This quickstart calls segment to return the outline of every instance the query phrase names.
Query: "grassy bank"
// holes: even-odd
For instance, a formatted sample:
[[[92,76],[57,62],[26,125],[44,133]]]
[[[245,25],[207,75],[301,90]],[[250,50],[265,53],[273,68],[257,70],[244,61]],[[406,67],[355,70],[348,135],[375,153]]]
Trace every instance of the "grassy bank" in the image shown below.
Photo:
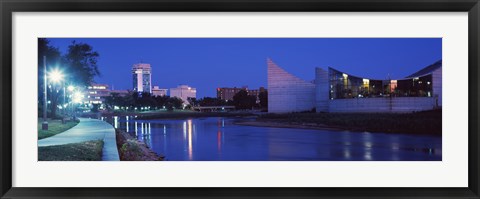
[[[90,141],[79,143],[61,145],[38,147],[38,160],[41,161],[102,161],[102,151],[104,143],[100,140],[95,141]]]
[[[131,136],[127,133],[121,130],[116,129],[116,138],[118,150],[120,157],[120,161],[160,161],[165,158],[159,156],[146,145],[146,144],[139,141]]]
[[[329,127],[354,131],[380,132],[389,133],[400,133],[419,134],[442,135],[442,110],[437,110],[420,112],[399,114],[391,113],[299,113],[277,114],[268,114],[262,115],[257,118],[257,122],[274,123],[278,123],[314,127]]]
[[[53,136],[57,134],[61,133],[75,126],[79,123],[79,120],[69,120],[64,124],[63,125],[61,120],[48,120],[48,130],[42,130],[42,123],[43,121],[40,117],[38,120],[38,127],[37,125],[38,133],[38,140]]]

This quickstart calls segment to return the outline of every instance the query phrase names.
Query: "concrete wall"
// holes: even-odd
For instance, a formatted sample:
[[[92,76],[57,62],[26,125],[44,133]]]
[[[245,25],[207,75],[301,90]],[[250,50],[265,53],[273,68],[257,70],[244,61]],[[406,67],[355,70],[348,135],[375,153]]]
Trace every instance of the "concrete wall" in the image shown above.
[[[316,88],[315,89],[315,93],[316,111],[319,112],[328,112],[329,106],[329,86],[328,71],[325,70],[321,68],[316,68],[315,71],[315,84]]]
[[[433,95],[431,96],[439,98],[438,99],[438,106],[442,106],[442,69],[441,67],[432,72],[432,79]]]
[[[329,107],[329,112],[410,112],[417,111],[430,110],[435,107],[435,97],[398,97],[396,98],[364,98],[344,99],[340,99],[330,100]]]
[[[267,83],[268,89],[268,111],[273,113],[296,112],[304,111],[308,111],[312,110],[315,106],[315,84],[307,82],[287,72],[275,64],[272,60],[268,59],[267,62],[267,73],[268,79]]]

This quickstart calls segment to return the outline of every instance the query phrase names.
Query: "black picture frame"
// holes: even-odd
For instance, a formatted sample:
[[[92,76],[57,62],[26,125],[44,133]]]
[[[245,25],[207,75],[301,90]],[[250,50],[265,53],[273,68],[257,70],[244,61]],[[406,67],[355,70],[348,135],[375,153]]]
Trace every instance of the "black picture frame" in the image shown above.
[[[221,198],[296,198],[300,197],[313,198],[356,198],[360,197],[369,198],[375,197],[382,198],[480,198],[479,190],[479,138],[478,134],[479,94],[479,50],[480,46],[479,21],[480,4],[478,0],[359,0],[355,1],[347,0],[218,0],[144,0],[140,1],[130,0],[57,0],[0,0],[0,8],[1,12],[0,63],[1,84],[0,91],[0,140],[1,144],[0,169],[0,198],[160,198],[208,198],[212,197]],[[61,12],[86,12],[90,11],[101,12],[154,12],[158,11],[167,12],[181,11],[196,12],[206,11],[215,12],[261,11],[272,12],[339,12],[438,12],[468,12],[468,73],[469,90],[468,99],[469,112],[468,117],[468,153],[468,187],[462,188],[375,188],[371,187],[351,188],[94,188],[20,188],[12,187],[12,16],[13,12]]]

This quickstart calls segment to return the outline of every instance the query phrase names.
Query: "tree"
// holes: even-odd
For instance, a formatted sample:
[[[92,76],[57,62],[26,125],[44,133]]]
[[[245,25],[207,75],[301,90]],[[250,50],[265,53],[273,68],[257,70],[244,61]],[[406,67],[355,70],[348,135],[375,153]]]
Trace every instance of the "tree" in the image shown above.
[[[58,48],[51,46],[49,40],[44,38],[39,38],[38,41],[38,85],[38,108],[39,114],[43,113],[44,89],[44,55],[46,58],[47,71],[53,66],[60,65],[62,60],[61,54]],[[51,87],[46,87],[48,88],[47,93],[48,100],[55,103],[55,104],[51,103],[50,108],[51,106],[50,113],[50,117],[55,117],[55,115],[56,103],[59,97],[59,92],[56,92],[57,89]],[[50,84],[47,81],[47,86]]]
[[[197,104],[197,99],[192,97],[188,97],[187,100],[190,106],[189,105],[190,109],[192,106],[196,106]]]
[[[183,100],[177,97],[172,97],[168,99],[167,102],[167,103],[171,103],[173,107],[177,109],[181,109],[183,104]]]
[[[156,102],[154,97],[148,92],[142,92],[138,97],[136,102],[136,106],[145,107],[149,106],[150,107],[156,106]]]
[[[252,108],[256,103],[256,98],[257,97],[248,95],[247,91],[243,90],[242,90],[238,92],[238,93],[234,95],[233,100],[235,108],[238,109],[242,110],[247,109],[252,109]]]
[[[268,91],[262,91],[264,92],[260,92],[258,98],[259,96],[260,103],[260,107],[265,109],[268,108]]]
[[[44,78],[43,69],[43,56],[46,56],[47,64],[47,71],[49,72],[55,69],[61,71],[63,78],[61,84],[53,84],[52,82],[48,82],[48,91],[47,96],[50,103],[50,117],[56,117],[56,110],[60,97],[63,96],[63,87],[66,85],[74,85],[77,87],[87,86],[92,83],[95,76],[100,75],[97,64],[97,60],[99,55],[90,45],[83,43],[76,43],[74,40],[68,48],[67,55],[66,53],[63,57],[57,48],[51,46],[48,39],[40,38],[38,41],[38,71],[39,79],[38,77],[39,85],[39,102],[43,102],[43,76]]]
[[[100,104],[93,104],[92,109],[91,107],[91,111],[94,113],[97,113],[99,110]]]
[[[216,98],[209,97],[205,97],[203,98],[199,100],[198,99],[198,104],[201,106],[219,106],[223,105],[222,101],[224,102],[223,100]]]
[[[118,93],[110,93],[110,95],[105,97],[105,105],[108,111],[114,108],[114,106],[123,106],[123,104],[121,104],[124,100],[122,98]]]
[[[97,65],[99,53],[95,51],[93,51],[93,47],[85,43],[76,43],[74,40],[68,48],[68,52],[65,56],[65,64],[67,71],[69,83],[71,83],[80,86],[80,85],[87,86],[94,82],[94,76],[100,76],[100,72]]]
[[[169,98],[169,96],[155,96],[154,99],[156,103],[157,108],[164,108],[162,107],[166,106],[167,102]]]

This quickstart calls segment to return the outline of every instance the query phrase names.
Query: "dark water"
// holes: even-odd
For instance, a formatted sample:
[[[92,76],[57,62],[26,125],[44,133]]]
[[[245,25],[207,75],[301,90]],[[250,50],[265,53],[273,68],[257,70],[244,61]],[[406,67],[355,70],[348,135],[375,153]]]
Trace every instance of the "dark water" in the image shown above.
[[[133,117],[115,117],[113,118],[104,118],[118,128],[125,130],[147,144],[157,153],[165,156],[166,160],[175,161],[195,160],[202,161],[220,160],[225,161],[265,161],[269,160],[278,161],[391,161],[422,161],[429,160],[442,161],[442,146],[441,137],[393,134],[321,130],[259,127],[237,125],[233,123],[247,119],[221,118],[204,118],[173,120],[137,120]]]

